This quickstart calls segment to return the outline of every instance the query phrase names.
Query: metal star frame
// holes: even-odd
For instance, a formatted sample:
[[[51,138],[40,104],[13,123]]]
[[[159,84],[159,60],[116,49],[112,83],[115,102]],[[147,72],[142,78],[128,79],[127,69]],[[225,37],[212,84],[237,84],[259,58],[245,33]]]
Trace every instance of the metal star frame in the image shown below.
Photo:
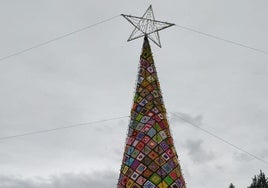
[[[129,15],[121,14],[124,18],[128,20],[135,28],[131,34],[128,40],[129,41],[130,41],[146,36],[158,46],[161,48],[161,44],[160,40],[159,31],[175,25],[175,24],[160,21],[156,20],[155,19],[152,7],[152,5],[151,4],[142,17],[138,17]]]

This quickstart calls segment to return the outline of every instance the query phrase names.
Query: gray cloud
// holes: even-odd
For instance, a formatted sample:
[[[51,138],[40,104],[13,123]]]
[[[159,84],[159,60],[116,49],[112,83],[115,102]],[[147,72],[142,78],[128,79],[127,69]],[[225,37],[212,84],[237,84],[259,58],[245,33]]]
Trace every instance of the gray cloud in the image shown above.
[[[193,162],[197,163],[201,163],[209,161],[213,159],[214,158],[214,154],[210,151],[207,151],[207,149],[203,148],[202,143],[203,145],[203,141],[199,139],[200,140],[187,140],[185,144],[183,145],[187,148],[189,156],[190,156],[193,161]]]
[[[250,161],[254,159],[255,158],[253,158],[250,156],[248,154],[235,152],[233,155],[234,159],[236,159],[238,161]]]
[[[37,177],[28,179],[29,178],[24,178],[20,176],[4,175],[0,175],[0,187],[3,188],[90,188],[114,188],[116,185],[117,178],[118,178],[116,173],[111,171],[100,171],[98,172],[94,172],[90,174],[77,174],[71,173],[58,175],[50,176],[46,178]]]

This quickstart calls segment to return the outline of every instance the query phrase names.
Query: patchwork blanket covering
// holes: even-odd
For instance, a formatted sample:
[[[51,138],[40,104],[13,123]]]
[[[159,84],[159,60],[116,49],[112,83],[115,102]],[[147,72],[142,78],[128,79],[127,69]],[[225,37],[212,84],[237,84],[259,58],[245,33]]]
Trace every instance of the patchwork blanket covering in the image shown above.
[[[164,105],[156,70],[148,38],[145,36],[141,55],[136,90],[133,105],[131,112],[131,117],[120,173],[117,188],[186,188],[184,179],[182,175],[180,166],[178,161],[178,157],[174,147],[173,139],[171,135],[168,122],[166,116],[166,110]]]

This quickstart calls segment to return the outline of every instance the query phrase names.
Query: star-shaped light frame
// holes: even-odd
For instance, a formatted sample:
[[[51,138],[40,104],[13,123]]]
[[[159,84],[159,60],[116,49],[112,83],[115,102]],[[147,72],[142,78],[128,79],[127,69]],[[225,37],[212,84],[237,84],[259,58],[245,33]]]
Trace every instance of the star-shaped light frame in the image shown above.
[[[160,21],[156,20],[155,19],[152,7],[152,5],[151,4],[142,17],[138,17],[129,15],[121,14],[124,18],[128,20],[135,28],[131,34],[128,40],[129,41],[130,41],[146,36],[158,46],[161,48],[161,44],[159,35],[158,31],[165,29],[174,25],[176,24],[174,24]]]

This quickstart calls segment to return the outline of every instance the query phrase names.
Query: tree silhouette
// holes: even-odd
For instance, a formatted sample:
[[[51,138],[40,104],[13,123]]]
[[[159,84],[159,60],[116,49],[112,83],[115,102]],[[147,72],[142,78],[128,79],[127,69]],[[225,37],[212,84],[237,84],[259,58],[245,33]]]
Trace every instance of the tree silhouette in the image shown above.
[[[266,178],[264,173],[260,170],[260,173],[257,177],[256,175],[253,177],[251,185],[247,188],[268,188],[268,178]]]
[[[235,188],[235,186],[231,183],[229,186],[229,188]]]

